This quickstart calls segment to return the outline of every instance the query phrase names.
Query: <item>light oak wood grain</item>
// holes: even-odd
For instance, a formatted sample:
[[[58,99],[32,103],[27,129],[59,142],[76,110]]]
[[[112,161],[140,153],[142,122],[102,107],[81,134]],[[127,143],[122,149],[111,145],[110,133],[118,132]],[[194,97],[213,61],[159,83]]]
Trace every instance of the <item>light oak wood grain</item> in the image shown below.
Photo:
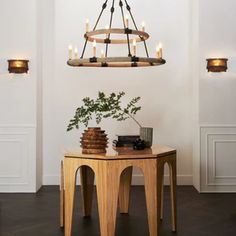
[[[162,180],[161,185],[161,199],[160,218],[162,221],[163,217],[163,209],[164,193],[163,195],[164,189],[164,167],[166,163],[168,164],[170,181],[170,190],[171,210],[171,217],[172,227],[172,231],[175,232],[177,231],[177,201],[176,190],[177,182],[176,163],[176,155],[174,154],[175,155],[170,155],[165,157],[161,157],[158,161],[159,164],[158,169],[159,172],[163,172],[161,179]]]
[[[86,166],[82,166],[80,169],[81,188],[82,201],[83,211],[84,217],[88,217],[91,215],[92,203],[93,198],[94,180],[94,173],[92,169],[90,167]]]
[[[146,201],[147,213],[148,217],[149,231],[149,235],[151,236],[155,236],[159,235],[159,231],[158,226],[159,226],[158,217],[158,211],[157,206],[158,208],[157,197],[158,199],[157,192],[157,187],[158,189],[157,180],[157,162],[155,159],[151,159],[147,161],[143,161],[143,166],[142,170],[144,177],[144,182]]]
[[[177,183],[176,176],[176,158],[174,155],[173,157],[168,159],[167,162],[169,166],[170,170],[170,177],[171,195],[171,201],[172,219],[172,231],[175,232],[177,231],[177,223],[176,225],[177,219],[177,207],[176,190]]]
[[[64,208],[65,210],[64,203],[64,193],[65,195],[64,188],[64,172],[63,161],[61,161],[61,174],[60,189],[60,227],[64,227]]]
[[[102,236],[114,236],[115,234],[116,218],[117,207],[119,188],[119,180],[120,182],[119,175],[119,168],[112,163],[110,162],[101,162],[101,160],[98,164],[98,168],[96,171],[96,180],[97,188],[98,206],[99,214],[100,228],[100,232]]]
[[[131,183],[132,179],[132,175],[133,167],[127,167],[122,173],[120,177],[120,181],[119,198],[119,203],[120,213],[124,214],[128,214],[129,210],[130,194]]]
[[[141,159],[158,158],[163,156],[167,156],[172,154],[176,154],[176,150],[172,148],[167,146],[156,145],[149,149],[139,150],[132,150],[134,149],[128,147],[126,148],[114,148],[110,147],[108,148],[106,153],[102,154],[82,154],[80,149],[74,148],[76,149],[65,149],[65,157],[79,158],[88,159],[107,160],[128,159]]]
[[[139,158],[135,158],[137,153],[128,149],[116,151],[117,154],[106,159],[101,155],[89,155],[90,159],[81,154],[67,154],[64,159],[65,199],[64,201],[65,205],[65,236],[71,236],[72,218],[74,201],[75,181],[77,170],[81,168],[82,197],[83,199],[84,215],[87,216],[91,214],[92,193],[92,189],[94,177],[94,172],[96,177],[98,204],[101,236],[115,236],[116,216],[118,197],[120,198],[120,208],[122,213],[128,213],[130,188],[132,172],[132,167],[138,167],[143,173],[144,177],[146,201],[150,236],[159,236],[159,228],[161,215],[162,189],[163,184],[164,164],[167,162],[170,168],[171,188],[172,224],[172,230],[176,232],[176,150],[166,147],[160,147],[159,149],[147,150],[139,153]]]
[[[78,169],[74,162],[75,161],[70,161],[69,159],[65,159],[64,162],[64,171],[65,187],[64,185],[65,191],[65,220],[64,222],[65,226],[64,230],[65,234],[65,236],[69,236],[71,235],[72,221],[73,212],[74,202],[75,184],[76,182],[75,176],[76,178],[77,169]]]

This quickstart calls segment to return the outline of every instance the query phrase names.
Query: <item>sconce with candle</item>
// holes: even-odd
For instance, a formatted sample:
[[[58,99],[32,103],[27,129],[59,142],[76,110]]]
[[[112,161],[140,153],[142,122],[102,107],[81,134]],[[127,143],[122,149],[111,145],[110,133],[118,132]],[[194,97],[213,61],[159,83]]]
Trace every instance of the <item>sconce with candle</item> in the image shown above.
[[[9,73],[14,73],[19,74],[24,73],[28,73],[29,68],[28,65],[29,60],[15,59],[10,59],[12,60],[8,60],[8,69]]]
[[[205,60],[207,60],[207,68],[208,72],[226,72],[228,68],[227,65],[227,63],[228,59],[226,58],[210,58]]]

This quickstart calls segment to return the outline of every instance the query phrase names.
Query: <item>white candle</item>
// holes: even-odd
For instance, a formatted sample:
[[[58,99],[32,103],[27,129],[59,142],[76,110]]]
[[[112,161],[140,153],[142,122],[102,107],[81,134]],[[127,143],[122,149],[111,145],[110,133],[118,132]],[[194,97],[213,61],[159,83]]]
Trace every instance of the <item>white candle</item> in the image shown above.
[[[156,57],[159,58],[159,46],[156,46]]]
[[[73,46],[71,45],[68,46],[69,56],[69,60],[72,60],[73,56]]]
[[[76,47],[74,51],[74,55],[75,59],[78,59],[78,48]]]
[[[129,28],[129,16],[127,14],[125,17],[125,24],[126,28]]]
[[[158,48],[159,46],[159,58],[162,58],[163,57],[163,53],[162,44],[160,42]]]
[[[106,25],[105,28],[107,31],[109,29],[109,25]],[[108,38],[109,34],[106,34],[106,38]]]
[[[96,57],[96,40],[94,40],[93,43],[93,56]]]
[[[133,39],[133,55],[136,56],[137,48],[137,46],[136,39]]]
[[[87,17],[86,22],[86,32],[89,32],[89,19]]]
[[[101,58],[104,58],[105,56],[104,50],[101,50]]]
[[[162,58],[163,54],[162,44],[160,42],[156,48],[156,57],[158,58]]]
[[[141,30],[144,31],[145,31],[145,22],[142,22],[142,23],[141,27],[142,26]]]

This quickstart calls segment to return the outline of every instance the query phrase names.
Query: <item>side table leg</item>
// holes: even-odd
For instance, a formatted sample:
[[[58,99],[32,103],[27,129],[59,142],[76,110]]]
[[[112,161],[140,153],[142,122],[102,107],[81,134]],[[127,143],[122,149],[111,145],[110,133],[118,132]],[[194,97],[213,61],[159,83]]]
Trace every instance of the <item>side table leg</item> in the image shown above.
[[[61,176],[60,191],[60,227],[64,227],[64,209],[65,211],[64,207],[65,209],[64,202],[64,172],[63,161],[61,161]]]
[[[172,231],[175,232],[176,232],[177,228],[177,212],[176,207],[177,209],[176,198],[176,187],[177,183],[176,178],[176,157],[174,157],[170,159],[172,160],[168,160],[168,164],[170,169],[170,176],[171,194],[171,202],[172,220]]]
[[[142,170],[144,175],[145,189],[146,202],[148,218],[149,228],[149,235],[152,236],[158,236],[159,226],[158,215],[159,210],[157,210],[157,164],[156,160],[149,160],[148,162],[146,161],[143,162],[143,166]]]
[[[129,210],[130,194],[131,183],[132,179],[132,175],[133,167],[127,167],[122,173],[120,177],[120,181],[119,196],[119,203],[120,213],[123,214],[128,214]]]
[[[99,215],[100,227],[101,236],[115,236],[116,216],[118,199],[119,189],[119,175],[118,171],[115,166],[111,163],[107,161],[103,161],[105,162],[100,162],[98,163],[98,167],[95,174],[96,176],[97,191]]]
[[[92,202],[93,198],[94,180],[94,173],[92,169],[86,166],[82,166],[80,169],[81,188],[82,199],[83,211],[84,217],[87,217],[91,215]]]
[[[72,222],[73,211],[74,201],[75,184],[76,174],[76,170],[74,166],[73,165],[73,160],[71,160],[68,158],[69,159],[65,159],[64,164],[65,185],[65,236],[71,236]]]
[[[163,164],[163,168],[162,172],[163,174],[161,178],[161,203],[160,212],[161,210],[160,215],[160,219],[163,220],[164,212],[164,166]]]

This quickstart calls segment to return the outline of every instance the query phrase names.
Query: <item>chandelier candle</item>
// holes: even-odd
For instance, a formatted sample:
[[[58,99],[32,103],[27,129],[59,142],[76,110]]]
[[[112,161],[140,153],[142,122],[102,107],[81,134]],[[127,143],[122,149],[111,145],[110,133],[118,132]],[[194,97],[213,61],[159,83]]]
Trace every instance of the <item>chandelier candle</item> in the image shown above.
[[[142,28],[141,29],[144,33],[145,29],[145,22],[142,22],[142,26],[141,24]]]
[[[87,17],[86,22],[86,32],[89,32],[89,19]]]
[[[133,56],[136,56],[137,48],[136,40],[134,38],[133,43]]]
[[[156,46],[156,57],[159,58],[159,46]]]
[[[74,51],[74,55],[75,59],[78,59],[78,48],[76,47]]]
[[[105,28],[107,30],[109,30],[109,25],[106,25]],[[110,37],[109,36],[109,34],[106,34],[106,38]]]
[[[125,24],[126,28],[129,28],[129,16],[127,14],[125,17]]]
[[[105,55],[104,50],[101,50],[101,58],[105,58]]]
[[[162,58],[163,56],[163,52],[162,45],[163,44],[159,43],[159,58]]]
[[[73,58],[73,49],[72,45],[70,45],[68,46],[69,56],[69,60],[72,60]]]
[[[163,52],[162,45],[160,42],[159,44],[156,48],[156,54],[157,58],[161,59],[163,55]]]
[[[93,43],[93,57],[96,57],[96,40],[94,40]]]

